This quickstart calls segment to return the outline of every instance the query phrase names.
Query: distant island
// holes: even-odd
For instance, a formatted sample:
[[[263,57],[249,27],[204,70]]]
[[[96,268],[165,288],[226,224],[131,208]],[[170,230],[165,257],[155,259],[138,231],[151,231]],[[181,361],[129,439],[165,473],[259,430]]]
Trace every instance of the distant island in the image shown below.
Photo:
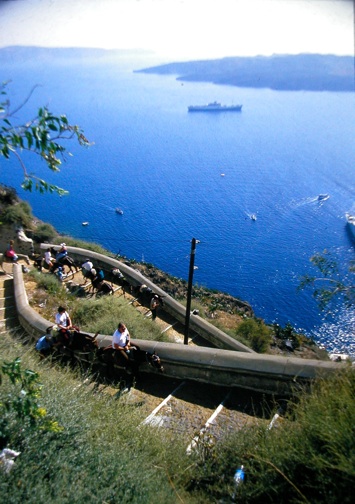
[[[297,55],[281,55],[246,57],[228,57],[219,59],[169,63],[157,66],[135,70],[135,72],[151,73],[166,75],[176,75],[178,80],[183,81],[206,82],[222,85],[229,85],[241,87],[266,88],[277,90],[337,91],[350,92],[355,91],[355,74],[354,57],[316,54],[301,54]],[[148,56],[152,53],[147,51],[107,49],[95,48],[69,48],[22,46],[9,46],[0,49],[0,63],[2,67],[17,65],[30,65],[34,63],[46,66],[55,62],[67,67],[83,63],[98,64],[109,61],[112,66],[122,58],[127,61],[131,58]]]
[[[301,54],[297,55],[282,55],[247,57],[229,57],[221,59],[171,63],[138,70],[136,72],[178,75],[177,80],[185,81],[206,82],[242,87],[267,88],[278,90],[289,90],[296,91],[300,90],[315,91],[355,91],[354,58],[350,56],[343,56],[312,54]]]

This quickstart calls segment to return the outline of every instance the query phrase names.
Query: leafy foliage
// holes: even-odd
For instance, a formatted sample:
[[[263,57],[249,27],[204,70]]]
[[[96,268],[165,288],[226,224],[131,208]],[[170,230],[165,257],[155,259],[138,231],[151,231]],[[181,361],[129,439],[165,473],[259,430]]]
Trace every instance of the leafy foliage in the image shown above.
[[[0,352],[10,362],[15,351],[21,353],[23,364],[32,369],[39,370],[43,386],[41,390],[41,405],[60,423],[50,429],[29,428],[22,432],[23,424],[16,423],[17,430],[13,429],[8,446],[21,452],[10,475],[0,470],[0,492],[8,503],[77,503],[88,502],[127,503],[146,502],[163,503],[178,502],[176,492],[171,481],[174,473],[189,464],[185,454],[186,440],[179,441],[165,432],[156,433],[147,428],[136,429],[144,417],[138,402],[119,395],[119,383],[112,383],[105,394],[105,388],[94,383],[89,375],[81,375],[68,368],[59,367],[46,360],[39,361],[38,356],[17,344],[8,335],[0,340]]]
[[[55,115],[46,107],[39,108],[35,117],[24,124],[18,124],[14,122],[15,113],[19,111],[29,99],[35,88],[33,88],[24,102],[13,111],[10,107],[10,101],[6,98],[7,94],[6,90],[8,82],[0,84],[0,93],[2,97],[0,104],[0,155],[7,159],[13,156],[17,158],[23,170],[24,178],[22,185],[23,189],[30,191],[34,188],[41,193],[47,192],[56,193],[61,196],[67,193],[67,191],[38,177],[34,173],[29,173],[21,157],[22,152],[31,152],[44,161],[49,169],[55,172],[60,171],[60,166],[65,159],[69,154],[63,144],[68,140],[76,139],[81,146],[90,146],[89,142],[78,125],[71,124],[65,115]]]
[[[56,275],[50,274],[42,274],[38,271],[33,269],[29,272],[29,276],[37,283],[38,289],[42,289],[46,291],[51,296],[57,296],[61,301],[64,294],[65,290],[62,283],[58,279]],[[57,302],[58,305],[61,304]]]
[[[291,324],[287,323],[284,328],[283,326],[282,328],[279,324],[274,324],[273,327],[274,332],[276,337],[284,342],[290,341],[292,345],[292,348],[295,349],[299,347],[300,345],[300,340],[301,336],[295,332]]]
[[[236,332],[237,336],[240,336],[250,342],[252,349],[256,351],[261,353],[265,352],[268,348],[270,344],[271,340],[271,332],[270,328],[265,325],[262,320],[254,319],[246,319],[237,327]]]
[[[344,303],[347,308],[355,305],[355,261],[351,262],[346,272],[340,271],[338,262],[334,258],[326,249],[322,254],[318,253],[311,257],[311,261],[314,266],[319,272],[321,276],[315,276],[305,275],[301,280],[299,288],[301,289],[311,286],[314,290],[313,295],[322,310],[331,305],[333,301],[340,300]]]
[[[38,224],[33,234],[33,239],[38,243],[47,242],[51,242],[53,238],[57,235],[57,233],[55,229],[51,224],[47,223],[40,223],[42,224]]]
[[[0,203],[4,205],[10,205],[14,204],[18,202],[18,197],[15,189],[4,185],[0,185]]]
[[[0,369],[0,384],[2,387],[5,376],[11,384],[6,391],[2,390],[0,396],[0,448],[6,445],[13,435],[14,431],[24,432],[25,427],[54,430],[61,430],[60,426],[54,421],[50,420],[47,416],[46,410],[39,405],[39,400],[42,386],[40,382],[38,373],[31,370],[22,368],[20,358],[17,358],[9,362],[3,362]]]
[[[19,224],[24,227],[30,227],[33,216],[32,215],[32,210],[30,205],[26,201],[22,201],[14,205],[8,206],[2,211],[1,216],[1,223],[10,224]]]
[[[203,458],[196,456],[183,477],[187,489],[201,502],[286,503],[304,503],[321,504],[325,502],[332,504],[353,502],[352,490],[355,482],[355,373],[350,369],[342,369],[330,379],[319,379],[313,385],[309,393],[305,391],[287,405],[287,410],[276,422],[270,431],[270,421],[243,428],[226,439],[211,447],[209,455]],[[233,476],[235,471],[243,463],[245,470],[245,481],[236,490],[233,484]],[[237,491],[235,500],[230,498]]]
[[[110,255],[110,252],[97,243],[84,241],[71,236],[63,235],[57,235],[53,241],[54,244],[59,244],[64,241],[69,246],[81,248],[99,253],[106,255]]]

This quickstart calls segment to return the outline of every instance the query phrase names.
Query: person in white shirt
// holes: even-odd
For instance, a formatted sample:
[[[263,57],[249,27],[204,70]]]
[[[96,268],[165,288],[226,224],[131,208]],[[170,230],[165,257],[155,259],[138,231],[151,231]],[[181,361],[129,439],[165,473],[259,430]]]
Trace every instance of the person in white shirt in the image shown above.
[[[60,306],[57,313],[55,317],[55,323],[57,326],[59,332],[63,337],[63,344],[69,344],[71,339],[71,336],[70,329],[72,329],[72,322],[70,317],[68,313],[65,309],[64,307]]]
[[[116,349],[117,350],[122,350],[126,351],[129,350],[130,346],[130,335],[128,330],[125,325],[121,322],[120,322],[116,331],[114,332],[112,342],[112,348]]]
[[[112,348],[117,351],[115,353],[118,360],[118,364],[124,365],[127,371],[132,369],[129,360],[129,355],[131,347],[131,341],[129,332],[124,323],[120,322],[116,331],[114,332],[112,340]]]
[[[86,259],[84,263],[82,265],[82,273],[84,278],[86,278],[90,277],[90,273],[93,268],[93,263],[88,259]]]
[[[150,308],[152,316],[152,320],[155,320],[157,315],[157,309],[160,304],[158,295],[154,295],[151,299],[150,304]]]
[[[52,249],[48,248],[45,253],[44,255],[44,259],[47,265],[48,265],[48,269],[51,270],[53,267],[55,260],[51,255],[51,250]]]

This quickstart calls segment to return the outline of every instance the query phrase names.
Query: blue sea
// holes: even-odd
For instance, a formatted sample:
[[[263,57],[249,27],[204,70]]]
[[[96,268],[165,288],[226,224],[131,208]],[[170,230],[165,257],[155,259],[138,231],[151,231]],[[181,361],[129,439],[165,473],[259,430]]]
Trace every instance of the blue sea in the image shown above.
[[[18,194],[29,201],[36,216],[53,224],[60,232],[98,243],[115,253],[150,263],[175,276],[188,279],[191,238],[199,239],[196,251],[194,280],[196,284],[224,291],[248,301],[257,315],[270,323],[291,324],[334,352],[345,352],[355,357],[355,313],[339,304],[330,318],[319,310],[310,290],[298,290],[301,276],[315,273],[310,262],[311,255],[326,250],[331,252],[345,271],[349,261],[354,259],[354,244],[346,228],[345,213],[355,211],[355,93],[278,91],[178,81],[175,77],[133,72],[158,63],[148,54],[127,54],[120,57],[31,59],[25,62],[14,55],[11,62],[2,65],[2,80],[13,79],[10,88],[13,106],[20,103],[34,84],[41,84],[17,116],[31,118],[36,106],[46,104],[54,113],[66,113],[70,121],[81,124],[86,135],[94,144],[87,150],[70,143],[68,147],[73,154],[58,173],[52,174],[37,158],[24,156],[29,170],[70,191],[69,196],[63,197],[25,193],[19,189]],[[242,113],[202,114],[187,113],[187,105],[208,103],[215,100],[228,104],[243,104]],[[14,159],[8,162],[1,160],[1,181],[18,187],[22,180],[21,168]],[[325,193],[331,196],[325,201],[318,201],[318,195]],[[115,207],[123,208],[123,216],[115,212]]]

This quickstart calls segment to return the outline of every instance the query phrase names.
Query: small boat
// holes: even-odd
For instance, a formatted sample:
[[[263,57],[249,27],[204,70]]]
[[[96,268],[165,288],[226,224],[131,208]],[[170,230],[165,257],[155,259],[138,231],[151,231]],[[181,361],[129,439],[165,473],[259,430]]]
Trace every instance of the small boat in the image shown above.
[[[354,239],[355,239],[355,215],[353,214],[347,213],[345,214],[346,218],[348,227]]]
[[[330,195],[329,197],[329,194],[319,194],[317,199],[319,200],[317,201],[325,201],[325,200],[329,199]]]
[[[257,215],[255,214],[251,214],[250,217],[251,220],[256,221],[257,219]]]
[[[122,215],[123,215],[123,210],[119,208],[116,208],[115,211],[117,214]]]
[[[83,222],[82,221],[82,226],[88,226],[89,224],[89,222],[87,221]]]

